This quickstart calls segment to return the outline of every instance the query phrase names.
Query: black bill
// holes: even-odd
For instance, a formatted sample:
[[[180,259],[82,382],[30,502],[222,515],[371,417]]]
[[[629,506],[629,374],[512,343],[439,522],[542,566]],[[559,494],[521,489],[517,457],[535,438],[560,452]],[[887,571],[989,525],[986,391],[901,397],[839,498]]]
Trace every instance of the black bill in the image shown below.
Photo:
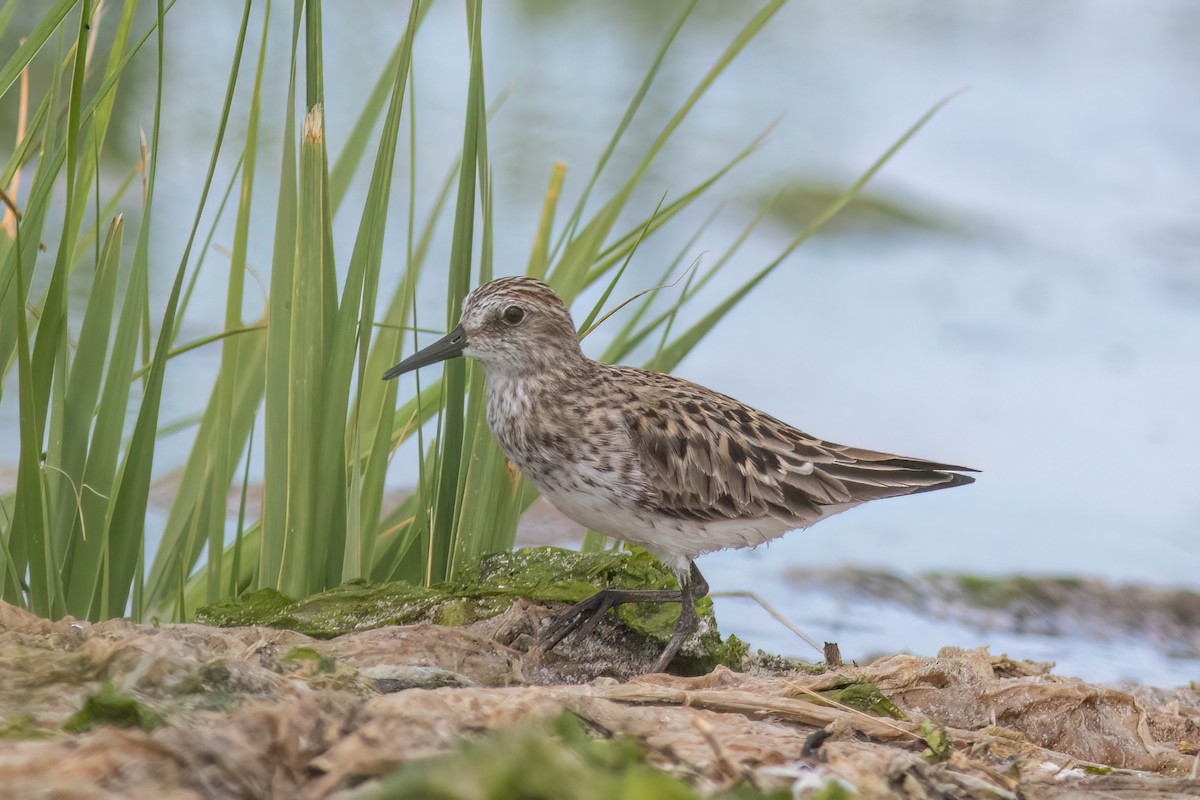
[[[460,324],[445,336],[432,344],[405,359],[385,372],[383,376],[383,380],[389,380],[403,374],[441,361],[460,356],[467,345],[467,337],[464,328]]]

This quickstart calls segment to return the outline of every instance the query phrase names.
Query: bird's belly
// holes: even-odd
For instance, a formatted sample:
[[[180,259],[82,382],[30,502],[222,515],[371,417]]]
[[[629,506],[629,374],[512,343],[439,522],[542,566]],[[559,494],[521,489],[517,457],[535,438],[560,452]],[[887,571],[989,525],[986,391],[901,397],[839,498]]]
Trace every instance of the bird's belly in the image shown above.
[[[567,517],[580,524],[609,536],[641,546],[664,561],[672,568],[686,573],[687,564],[699,555],[728,548],[744,548],[756,546],[779,537],[796,526],[776,519],[699,521],[681,520],[647,509],[618,502],[613,498],[595,492],[566,490],[554,487],[546,487],[541,490],[545,498]]]
[[[594,465],[583,463],[566,464],[538,459],[526,459],[517,463],[524,474],[557,509],[575,522],[614,537],[624,538],[624,530],[643,527],[641,516],[637,511],[633,488],[613,478],[611,474],[597,470]]]
[[[544,497],[561,512],[573,521],[590,529],[599,531],[606,535],[631,541],[638,541],[649,526],[644,514],[604,493],[584,491],[563,487],[546,487],[541,489]]]

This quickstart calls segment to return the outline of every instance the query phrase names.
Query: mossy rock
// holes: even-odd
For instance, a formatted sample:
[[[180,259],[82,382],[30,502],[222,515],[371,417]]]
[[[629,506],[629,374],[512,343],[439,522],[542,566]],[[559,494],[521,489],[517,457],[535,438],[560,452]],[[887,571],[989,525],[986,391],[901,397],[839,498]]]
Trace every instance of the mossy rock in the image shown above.
[[[1053,609],[1061,608],[1070,594],[1080,589],[1083,584],[1082,579],[1070,577],[1053,578],[1041,577],[1037,578],[1021,576],[998,578],[966,574],[947,577],[969,604],[990,609],[1009,609],[1020,603],[1032,603],[1042,608]],[[935,579],[942,577],[934,574]]]
[[[29,711],[22,711],[0,724],[0,741],[11,740],[39,740],[53,738],[54,732],[43,727],[39,727],[37,717]]]
[[[164,722],[162,715],[130,696],[117,691],[112,684],[105,682],[97,692],[87,697],[82,708],[73,715],[62,727],[69,733],[79,733],[87,731],[99,724],[105,724],[121,727],[136,727],[148,732]]]
[[[841,704],[875,716],[886,716],[900,720],[907,720],[907,716],[875,685],[871,683],[852,683],[842,688],[822,693],[827,698]]]
[[[445,583],[423,588],[404,582],[373,583],[358,579],[300,601],[268,588],[197,610],[196,621],[221,627],[258,626],[290,629],[317,638],[330,638],[349,632],[394,625],[425,623],[460,626],[495,616],[507,610],[517,597],[543,602],[574,603],[604,588],[670,589],[679,587],[674,574],[646,551],[586,553],[546,546],[490,555]],[[706,632],[687,641],[677,657],[677,666],[689,672],[705,671],[720,663],[739,667],[747,646],[733,637],[724,643],[719,635],[710,599],[704,598],[696,606]],[[680,612],[677,604],[630,604],[620,607],[620,620],[628,629],[666,645]]]

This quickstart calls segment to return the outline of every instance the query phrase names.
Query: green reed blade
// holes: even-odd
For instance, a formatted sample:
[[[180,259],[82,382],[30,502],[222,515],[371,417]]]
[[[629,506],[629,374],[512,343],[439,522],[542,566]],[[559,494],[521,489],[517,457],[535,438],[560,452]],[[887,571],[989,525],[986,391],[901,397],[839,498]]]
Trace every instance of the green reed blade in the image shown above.
[[[664,38],[657,53],[604,150],[598,159],[589,180],[568,219],[561,236],[553,249],[556,257],[563,245],[575,235],[587,203],[597,182],[642,104],[662,65],[673,42],[696,6],[696,0],[689,0]]]
[[[123,614],[132,588],[135,618],[139,618],[144,585],[139,565],[144,554],[144,536],[145,516],[155,449],[155,437],[168,351],[190,254],[205,206],[222,146],[239,69],[246,28],[245,18],[239,35],[213,149],[193,224],[166,304],[151,370],[148,375],[141,404],[106,526],[111,536],[118,537],[109,551],[111,584],[102,587],[109,595],[103,609],[110,617]],[[165,5],[163,0],[158,0],[159,62],[154,130],[149,173],[149,190],[145,215],[135,254],[135,262],[148,260],[149,230],[152,218],[153,191],[161,111],[163,46]]]
[[[290,73],[282,138],[282,154],[269,293],[264,425],[264,492],[261,522],[262,528],[258,584],[265,587],[278,587],[281,579],[288,484],[288,402],[290,382],[288,353],[291,309],[290,298],[295,266],[296,225],[298,202],[295,127],[296,68],[299,28],[299,0],[293,19]]]
[[[191,573],[207,545],[212,546],[212,526],[225,526],[225,502],[231,481],[223,482],[215,473],[230,474],[236,467],[238,456],[251,434],[264,391],[267,343],[266,325],[261,324],[245,328],[247,333],[238,352],[236,373],[221,373],[217,381],[227,381],[232,386],[232,402],[225,412],[221,411],[222,392],[214,390],[201,416],[194,445],[178,476],[175,493],[159,545],[148,576],[144,609],[148,611],[168,601],[180,570]],[[224,452],[225,462],[217,461],[217,442],[225,436],[233,444]],[[224,559],[225,555],[213,560],[214,564]],[[227,423],[218,418],[224,413]],[[201,571],[206,575],[210,564]],[[211,506],[205,506],[206,496]]]
[[[120,266],[121,249],[124,226],[123,217],[116,217],[110,226],[85,310],[75,357],[71,365],[62,414],[62,434],[58,450],[46,463],[55,467],[61,480],[50,517],[52,539],[59,554],[65,584],[70,585],[74,547],[81,538],[86,539],[87,531],[80,527],[84,492],[107,491],[107,487],[88,487],[84,475],[88,454],[89,433],[100,396],[104,366],[107,358]],[[50,484],[55,485],[54,474],[50,473]]]
[[[287,449],[286,493],[284,497],[284,542],[279,574],[279,589],[294,596],[303,596],[320,586],[315,574],[325,566],[314,561],[315,547],[316,530],[315,497],[319,444],[314,437],[319,419],[325,353],[331,332],[327,326],[326,273],[334,269],[328,258],[328,219],[326,215],[326,181],[324,165],[325,134],[322,108],[318,106],[309,109],[303,125],[300,167],[300,188],[293,274],[289,292],[291,305],[288,330]]]
[[[361,496],[353,491],[347,499],[348,418],[353,371],[357,362],[365,368],[368,344],[374,321],[376,297],[382,260],[391,185],[403,103],[420,5],[414,1],[410,8],[409,23],[400,45],[389,105],[336,320],[325,373],[325,388],[319,425],[319,443],[316,473],[319,485],[325,489],[316,495],[316,529],[328,532],[314,542],[314,561],[323,567],[320,578],[324,586],[340,583],[348,544],[345,523],[351,506],[355,520],[361,508]],[[354,572],[360,571],[361,531],[357,524],[353,530]],[[360,459],[352,457],[353,467],[361,491]],[[357,383],[360,391],[366,377],[360,369]],[[352,418],[348,429],[357,432],[357,425]],[[372,386],[379,381],[372,375]]]
[[[540,279],[544,277],[549,264],[550,241],[555,215],[567,172],[567,165],[563,162],[559,161],[554,164],[547,188],[530,258],[526,270],[527,275]]]
[[[862,188],[954,95],[939,101],[911,126],[852,184],[833,201],[783,249],[779,255],[709,312],[652,359],[647,366],[652,369],[666,371],[674,368],[679,362],[717,323],[734,306],[752,289],[776,269],[797,248],[854,199]]]
[[[468,0],[471,64],[454,230],[452,238],[447,303],[447,330],[456,323],[462,301],[470,290],[476,199],[476,177],[480,156],[480,136],[487,115],[479,110],[483,107],[483,85],[481,29],[482,7],[481,0]],[[443,410],[443,423],[440,441],[442,456],[438,475],[428,576],[430,580],[441,580],[448,576],[452,543],[459,509],[459,480],[466,439],[465,423],[466,365],[461,359],[454,359],[445,366],[446,399]]]
[[[17,49],[0,70],[0,97],[4,96],[26,67],[79,0],[58,0],[25,37]]]

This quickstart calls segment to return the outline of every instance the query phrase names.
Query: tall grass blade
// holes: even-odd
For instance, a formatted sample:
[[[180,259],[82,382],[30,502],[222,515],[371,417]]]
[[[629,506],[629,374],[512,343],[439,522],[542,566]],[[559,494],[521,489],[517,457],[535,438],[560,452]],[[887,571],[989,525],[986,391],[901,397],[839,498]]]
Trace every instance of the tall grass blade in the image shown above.
[[[71,10],[81,0],[58,0],[24,38],[24,40],[0,70],[0,97],[6,93]]]
[[[267,339],[264,325],[258,325],[244,337],[238,355],[236,380],[232,380],[232,402],[228,409],[228,428],[222,428],[221,413],[222,393],[214,390],[201,417],[194,446],[178,477],[175,494],[160,544],[149,573],[144,609],[148,611],[170,601],[171,593],[180,572],[189,573],[196,565],[206,545],[211,547],[211,531],[214,525],[223,528],[229,481],[221,487],[216,471],[229,475],[236,466],[236,460],[250,435],[263,397]],[[223,468],[218,464],[215,449],[219,439],[227,436],[232,444]],[[224,554],[205,567],[204,573],[219,566],[224,572]]]
[[[103,255],[94,279],[80,330],[79,343],[70,371],[63,410],[61,445],[46,463],[56,468],[48,477],[50,486],[58,485],[50,520],[54,545],[61,558],[64,583],[71,586],[75,545],[87,539],[87,530],[82,527],[83,494],[98,491],[86,483],[85,470],[88,454],[89,435],[99,399],[104,365],[107,359],[118,280],[124,226],[122,217],[117,217],[111,224],[104,244]],[[91,530],[93,536],[99,535],[99,530]],[[75,613],[76,609],[68,608],[66,613]]]
[[[29,346],[29,333],[23,305],[16,308],[16,313],[20,443],[14,516],[6,538],[10,548],[5,558],[19,576],[24,570],[23,560],[17,560],[11,551],[15,542],[20,541],[30,569],[29,605],[36,613],[47,615],[51,612],[55,593],[55,565],[46,552],[50,539],[44,525],[43,508],[44,499],[40,463],[40,447],[42,432],[39,426]],[[9,601],[24,604],[19,583],[5,581],[6,597]],[[14,246],[19,251],[21,247],[19,226],[18,237]],[[18,258],[17,266],[19,282],[21,265]]]
[[[472,286],[471,273],[476,201],[476,176],[480,155],[479,147],[482,127],[486,124],[486,114],[481,112],[483,105],[483,83],[481,30],[482,0],[468,0],[468,16],[471,65],[454,227],[452,239],[447,298],[447,330],[456,323],[462,302]],[[440,445],[441,458],[436,480],[436,495],[426,580],[430,582],[444,580],[448,575],[460,501],[460,473],[463,468],[464,446],[468,440],[465,425],[467,366],[463,360],[455,359],[445,366],[445,399]]]
[[[143,584],[139,565],[144,554],[145,514],[155,450],[155,438],[168,352],[188,262],[221,150],[239,69],[247,22],[244,16],[233,60],[224,103],[218,124],[218,130],[195,217],[166,305],[150,371],[147,377],[141,405],[106,524],[110,539],[108,557],[111,581],[104,587],[107,598],[103,605],[106,616],[123,615],[132,589],[135,618],[140,618]],[[147,204],[135,255],[135,262],[147,261],[161,111],[165,3],[158,0],[158,78],[149,170]]]
[[[311,107],[304,121],[301,150],[300,188],[293,274],[290,289],[290,311],[288,334],[287,488],[284,503],[284,544],[279,589],[292,596],[304,596],[322,585],[317,575],[324,572],[325,564],[315,562],[317,529],[315,512],[318,441],[314,441],[319,418],[327,340],[332,336],[327,324],[326,273],[334,270],[327,258],[328,238],[326,183],[324,164],[325,137],[322,107]]]
[[[255,343],[245,341],[240,337],[227,337],[222,342],[221,364],[214,392],[216,420],[211,437],[197,437],[196,446],[208,450],[208,462],[204,482],[208,504],[200,538],[207,541],[208,559],[207,603],[217,602],[228,584],[221,582],[225,540],[227,498],[237,460],[249,431],[244,419],[249,416],[252,424],[253,414],[243,407],[240,426],[235,419],[235,397],[240,386],[247,383],[259,390],[262,382],[247,372],[245,368],[256,366],[246,356]],[[270,2],[264,9],[262,36],[251,97],[245,147],[243,151],[240,194],[229,266],[229,277],[226,296],[225,330],[233,330],[241,326],[248,250],[251,205],[256,171],[262,83],[270,21]],[[193,543],[188,552],[175,554],[184,558],[182,572],[189,572],[194,566],[199,543]],[[248,25],[251,4],[248,0],[244,8],[242,30]],[[160,550],[174,545],[165,535],[160,545]],[[255,408],[260,393],[252,392]]]
[[[67,334],[67,282],[70,259],[77,227],[68,224],[62,232],[49,285],[43,305],[32,355],[31,374],[36,430],[40,433],[46,429],[49,406],[52,402],[58,412],[50,425],[49,453],[56,460],[62,449],[62,412],[65,404],[64,393]],[[85,39],[91,8],[90,0],[84,0],[81,8],[68,97],[66,136],[66,183],[65,216],[69,221],[76,212],[82,217],[87,194],[81,199],[76,178],[78,170],[80,121],[85,63]],[[55,538],[45,527],[48,521],[46,509],[39,506],[37,513],[42,515],[41,525],[32,529],[45,537],[41,547],[30,546],[30,582],[35,610],[44,615],[55,616],[64,613],[61,580],[61,554],[56,553]],[[63,485],[61,472],[57,472],[52,482],[48,482],[49,503],[53,503],[54,490],[74,492]],[[49,606],[39,606],[38,599],[48,595],[52,598]],[[59,378],[54,384],[54,401],[50,398],[51,384],[57,372]]]
[[[567,165],[563,162],[559,161],[554,164],[544,199],[543,206],[526,274],[532,277],[540,279],[544,278],[550,259],[550,241],[555,215],[567,172]]]
[[[291,324],[291,294],[295,264],[296,221],[298,208],[295,139],[295,112],[296,70],[301,0],[297,0],[293,20],[290,73],[282,138],[282,151],[269,296],[264,428],[264,496],[261,522],[262,532],[257,584],[273,588],[280,585],[285,537],[286,501],[288,490],[288,429],[290,375],[288,349]]]
[[[951,95],[939,101],[923,115],[867,169],[864,173],[833,201],[787,245],[779,255],[666,347],[661,350],[646,366],[651,369],[666,371],[673,369],[686,354],[739,302],[756,286],[769,275],[803,243],[855,198],[866,183],[955,95]]]
[[[360,395],[366,379],[367,348],[373,328],[391,185],[403,103],[420,3],[412,2],[407,30],[401,41],[392,86],[392,94],[337,315],[324,379],[316,470],[318,485],[324,489],[316,494],[316,530],[328,532],[314,541],[316,563],[326,567],[320,576],[325,586],[340,583],[344,566],[350,566],[354,573],[361,572],[361,525],[360,518],[362,481],[357,418],[347,419],[356,354],[359,371],[357,385]],[[349,453],[355,486],[347,500],[347,458]],[[344,555],[347,548],[354,550],[354,556]],[[373,388],[378,389],[377,382],[371,375]]]

